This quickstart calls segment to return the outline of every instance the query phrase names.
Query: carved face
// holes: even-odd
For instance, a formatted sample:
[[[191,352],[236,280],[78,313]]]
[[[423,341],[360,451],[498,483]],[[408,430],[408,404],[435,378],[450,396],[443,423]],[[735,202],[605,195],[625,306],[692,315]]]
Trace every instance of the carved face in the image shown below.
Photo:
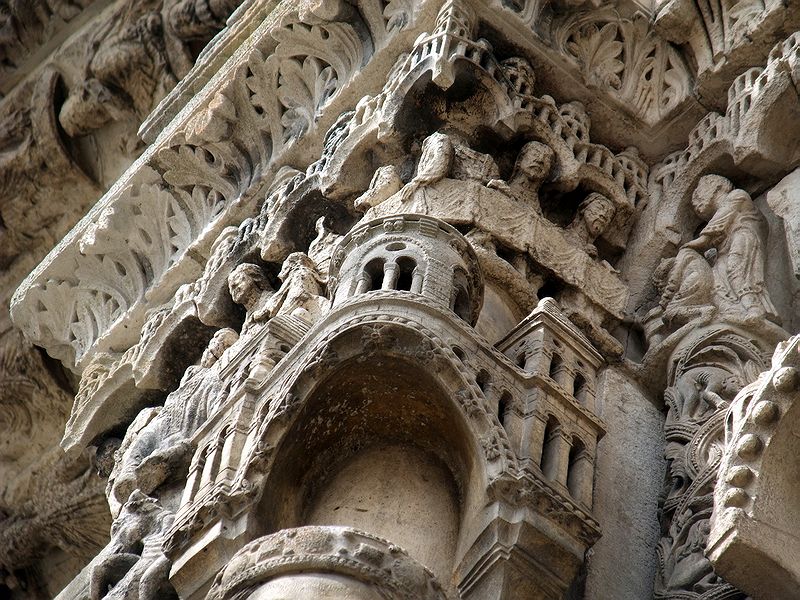
[[[331,574],[295,574],[279,577],[268,582],[260,587],[247,598],[249,600],[380,600],[381,596],[367,585],[347,577]]]
[[[231,272],[228,278],[228,283],[229,291],[234,302],[241,305],[248,307],[257,299],[259,294],[262,290],[261,280],[263,276],[258,266],[246,263],[239,266]]]
[[[700,218],[707,221],[711,219],[718,208],[721,198],[730,191],[732,187],[727,179],[714,175],[702,177],[699,182],[692,196],[692,205],[695,212]]]
[[[588,231],[592,236],[596,237],[602,234],[609,226],[615,214],[615,209],[612,203],[604,197],[596,194],[584,210],[584,217]]]
[[[553,151],[547,146],[538,142],[531,142],[522,147],[517,160],[517,171],[523,173],[531,180],[541,181],[545,179],[549,173],[552,166]]]

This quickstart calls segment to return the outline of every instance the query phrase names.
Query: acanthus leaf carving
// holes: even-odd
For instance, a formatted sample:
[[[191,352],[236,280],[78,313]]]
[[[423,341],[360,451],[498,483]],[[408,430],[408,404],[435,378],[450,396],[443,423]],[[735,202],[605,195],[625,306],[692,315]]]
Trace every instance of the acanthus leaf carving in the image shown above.
[[[575,13],[556,22],[552,33],[555,46],[577,63],[587,83],[609,92],[621,102],[632,109],[647,123],[656,123],[668,115],[690,95],[692,84],[691,76],[681,55],[671,44],[661,39],[653,32],[648,18],[640,12],[630,19],[621,17],[613,8]]]

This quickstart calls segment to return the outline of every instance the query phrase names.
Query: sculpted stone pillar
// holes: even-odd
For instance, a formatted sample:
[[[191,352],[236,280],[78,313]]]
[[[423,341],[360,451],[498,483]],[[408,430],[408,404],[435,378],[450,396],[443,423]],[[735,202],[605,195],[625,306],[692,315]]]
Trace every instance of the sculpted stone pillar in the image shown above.
[[[650,313],[661,319],[650,330],[652,343],[644,362],[663,360],[667,370],[667,387],[663,394],[667,410],[665,428],[668,471],[661,514],[662,534],[655,590],[656,598],[745,597],[716,573],[707,555],[715,486],[721,458],[726,446],[725,424],[732,399],[765,368],[764,356],[786,333],[772,321],[778,320],[765,284],[763,219],[747,193],[736,189],[728,179],[717,175],[706,175],[700,179],[690,201],[698,218],[707,221],[697,237],[682,245],[673,259],[666,259],[654,276],[662,291],[659,306]]]

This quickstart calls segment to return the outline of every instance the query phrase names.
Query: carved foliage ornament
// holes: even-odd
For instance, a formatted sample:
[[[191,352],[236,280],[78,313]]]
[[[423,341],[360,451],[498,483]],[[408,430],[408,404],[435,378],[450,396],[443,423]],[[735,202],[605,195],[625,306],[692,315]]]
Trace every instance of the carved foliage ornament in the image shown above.
[[[101,335],[111,329],[170,268],[184,259],[190,245],[199,241],[226,208],[235,207],[252,182],[285,147],[298,139],[314,124],[320,112],[382,45],[412,20],[405,2],[381,3],[363,0],[357,12],[349,5],[342,5],[342,21],[326,21],[308,13],[306,23],[296,14],[256,48],[199,115],[194,115],[169,146],[157,151],[154,164],[162,181],[155,185],[135,185],[124,189],[104,216],[85,233],[80,243],[80,255],[67,251],[58,256],[65,275],[49,276],[29,289],[30,296],[13,310],[29,335],[70,366],[77,365]],[[148,180],[153,174],[149,167],[142,168]],[[125,227],[111,226],[124,218]],[[135,223],[133,233],[126,224]]]
[[[717,326],[705,330],[699,329],[684,340],[673,355],[669,386],[665,393],[665,401],[668,410],[665,425],[666,446],[665,455],[668,465],[664,499],[661,509],[662,537],[658,546],[659,567],[655,587],[655,598],[669,600],[699,598],[707,599],[744,598],[743,594],[719,577],[705,554],[709,536],[716,480],[725,446],[725,423],[730,403],[739,390],[765,366],[762,354],[758,347],[740,332]]]
[[[607,9],[573,13],[554,25],[552,36],[556,47],[576,63],[588,84],[608,92],[625,106],[632,107],[638,116],[650,124],[658,122],[678,107],[685,98],[691,94],[692,82],[690,74],[679,52],[652,31],[649,19],[640,12],[631,19],[622,18],[615,10]]]

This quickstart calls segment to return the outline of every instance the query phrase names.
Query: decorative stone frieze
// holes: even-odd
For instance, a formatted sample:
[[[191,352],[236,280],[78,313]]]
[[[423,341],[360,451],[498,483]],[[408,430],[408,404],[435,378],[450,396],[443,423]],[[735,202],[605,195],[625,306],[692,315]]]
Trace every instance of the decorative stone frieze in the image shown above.
[[[798,321],[795,195],[799,9],[792,4],[616,1],[480,0],[101,0],[0,9],[0,72],[9,72],[0,109],[0,249],[0,280],[15,328],[0,322],[0,459],[0,597],[15,600],[226,600],[328,597],[477,600],[713,600],[795,596],[794,537],[792,400],[798,383],[795,341],[784,342]],[[11,298],[12,287],[52,247]],[[751,573],[736,567],[752,554]]]
[[[737,75],[763,60],[772,44],[796,30],[799,24],[792,8],[787,10],[787,3],[775,2],[768,0],[741,0],[734,2],[708,2],[692,0],[672,0],[662,3],[656,8],[654,16],[655,29],[663,39],[684,47],[694,64],[700,96],[706,104],[724,106],[724,90]]]

